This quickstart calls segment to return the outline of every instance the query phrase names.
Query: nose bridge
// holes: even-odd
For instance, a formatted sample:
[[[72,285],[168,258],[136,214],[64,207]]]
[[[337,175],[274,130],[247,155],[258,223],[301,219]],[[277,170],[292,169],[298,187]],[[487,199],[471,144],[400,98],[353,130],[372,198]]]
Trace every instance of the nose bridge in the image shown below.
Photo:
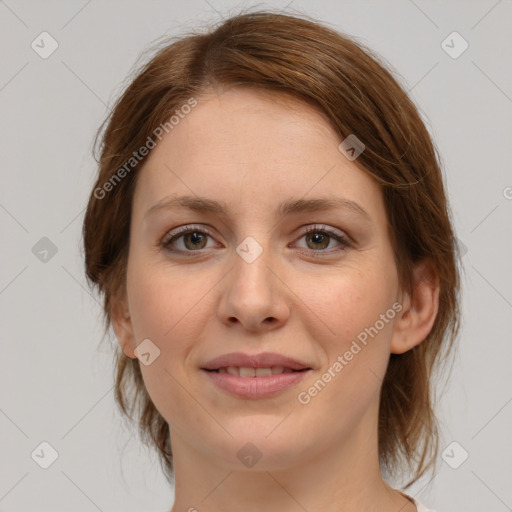
[[[238,294],[239,304],[251,305],[256,306],[259,304],[269,304],[271,301],[272,291],[271,272],[268,270],[272,260],[271,245],[268,236],[263,241],[264,233],[260,233],[257,240],[255,236],[247,236],[236,246],[234,255],[232,279],[233,291]]]
[[[218,312],[222,320],[231,323],[236,319],[248,329],[255,330],[265,323],[269,323],[269,317],[273,322],[277,320],[281,321],[286,315],[286,301],[279,286],[280,282],[271,270],[275,259],[271,247],[269,233],[262,229],[258,235],[245,237],[234,249],[232,263],[232,269],[225,283]]]

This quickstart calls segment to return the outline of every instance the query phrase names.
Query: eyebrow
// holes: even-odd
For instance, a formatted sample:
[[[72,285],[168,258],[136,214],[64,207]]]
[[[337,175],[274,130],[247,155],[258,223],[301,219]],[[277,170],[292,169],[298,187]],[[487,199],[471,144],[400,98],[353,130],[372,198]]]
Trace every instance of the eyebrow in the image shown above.
[[[333,197],[331,198],[326,198],[302,199],[290,200],[280,203],[277,211],[280,216],[290,215],[305,212],[317,212],[338,209],[344,209],[362,216],[368,221],[372,220],[367,211],[356,202],[343,198]],[[166,197],[149,208],[146,213],[145,217],[153,215],[162,210],[175,209],[181,208],[200,213],[209,213],[227,217],[229,209],[225,203],[203,197],[183,195],[185,196]]]

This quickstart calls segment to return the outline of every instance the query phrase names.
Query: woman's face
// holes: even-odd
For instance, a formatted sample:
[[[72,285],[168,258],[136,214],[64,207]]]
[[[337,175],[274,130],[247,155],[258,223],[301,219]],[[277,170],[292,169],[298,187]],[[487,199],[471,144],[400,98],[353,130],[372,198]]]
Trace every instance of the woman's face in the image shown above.
[[[143,377],[151,399],[170,427],[172,447],[231,468],[249,467],[260,456],[257,469],[283,469],[331,448],[348,450],[376,437],[380,385],[387,366],[399,310],[400,291],[382,194],[374,181],[337,148],[341,141],[323,116],[309,106],[289,99],[285,102],[242,89],[197,98],[198,102],[153,149],[138,179],[133,202],[127,280],[128,329],[119,335],[126,355],[140,358]],[[310,370],[279,375],[281,363],[277,359],[242,365],[272,367],[253,377],[207,371],[203,368],[214,359],[234,352],[252,356],[268,353],[293,359]],[[189,208],[167,202],[185,196],[189,198],[188,204],[223,205],[225,212]],[[339,201],[322,208],[323,200]],[[187,234],[178,233],[184,226],[192,230]],[[145,341],[135,354],[134,348]]]

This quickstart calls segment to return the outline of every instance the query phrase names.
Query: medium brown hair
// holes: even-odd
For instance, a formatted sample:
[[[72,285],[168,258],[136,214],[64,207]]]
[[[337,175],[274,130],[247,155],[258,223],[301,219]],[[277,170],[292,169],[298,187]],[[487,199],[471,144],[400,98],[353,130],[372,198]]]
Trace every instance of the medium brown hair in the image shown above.
[[[86,276],[104,295],[105,334],[110,327],[113,302],[125,291],[132,200],[137,176],[146,158],[136,160],[132,157],[181,106],[214,88],[247,87],[260,91],[289,94],[312,105],[326,116],[341,140],[354,133],[366,149],[354,162],[377,181],[383,194],[400,282],[404,290],[412,292],[412,267],[419,261],[430,260],[439,280],[440,304],[433,328],[425,341],[403,354],[392,354],[382,386],[378,426],[379,454],[382,467],[391,477],[402,476],[405,468],[413,475],[406,488],[435,465],[439,441],[437,422],[433,412],[434,398],[433,377],[450,352],[459,327],[459,288],[458,251],[452,228],[437,152],[416,107],[380,58],[359,42],[306,17],[268,12],[239,13],[203,34],[195,32],[157,48],[150,61],[139,69],[98,132],[97,139],[103,129],[98,176],[89,200],[83,226]],[[116,367],[115,398],[124,415],[137,421],[142,439],[157,448],[162,466],[171,482],[174,474],[168,424],[155,407],[145,388],[138,360],[129,358],[116,346]]]

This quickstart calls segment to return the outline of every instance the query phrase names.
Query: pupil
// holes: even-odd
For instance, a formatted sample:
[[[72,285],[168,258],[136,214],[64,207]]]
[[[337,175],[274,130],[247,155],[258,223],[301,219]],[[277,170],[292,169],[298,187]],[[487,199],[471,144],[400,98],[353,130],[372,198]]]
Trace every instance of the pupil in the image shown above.
[[[189,234],[191,241],[192,245],[196,245],[201,242],[202,236],[200,233],[196,232],[193,232]]]
[[[325,244],[324,235],[320,233],[315,233],[311,235],[311,240],[313,243],[314,244],[322,244],[322,239],[323,241],[323,246],[325,246]],[[326,236],[325,239],[327,238]]]

